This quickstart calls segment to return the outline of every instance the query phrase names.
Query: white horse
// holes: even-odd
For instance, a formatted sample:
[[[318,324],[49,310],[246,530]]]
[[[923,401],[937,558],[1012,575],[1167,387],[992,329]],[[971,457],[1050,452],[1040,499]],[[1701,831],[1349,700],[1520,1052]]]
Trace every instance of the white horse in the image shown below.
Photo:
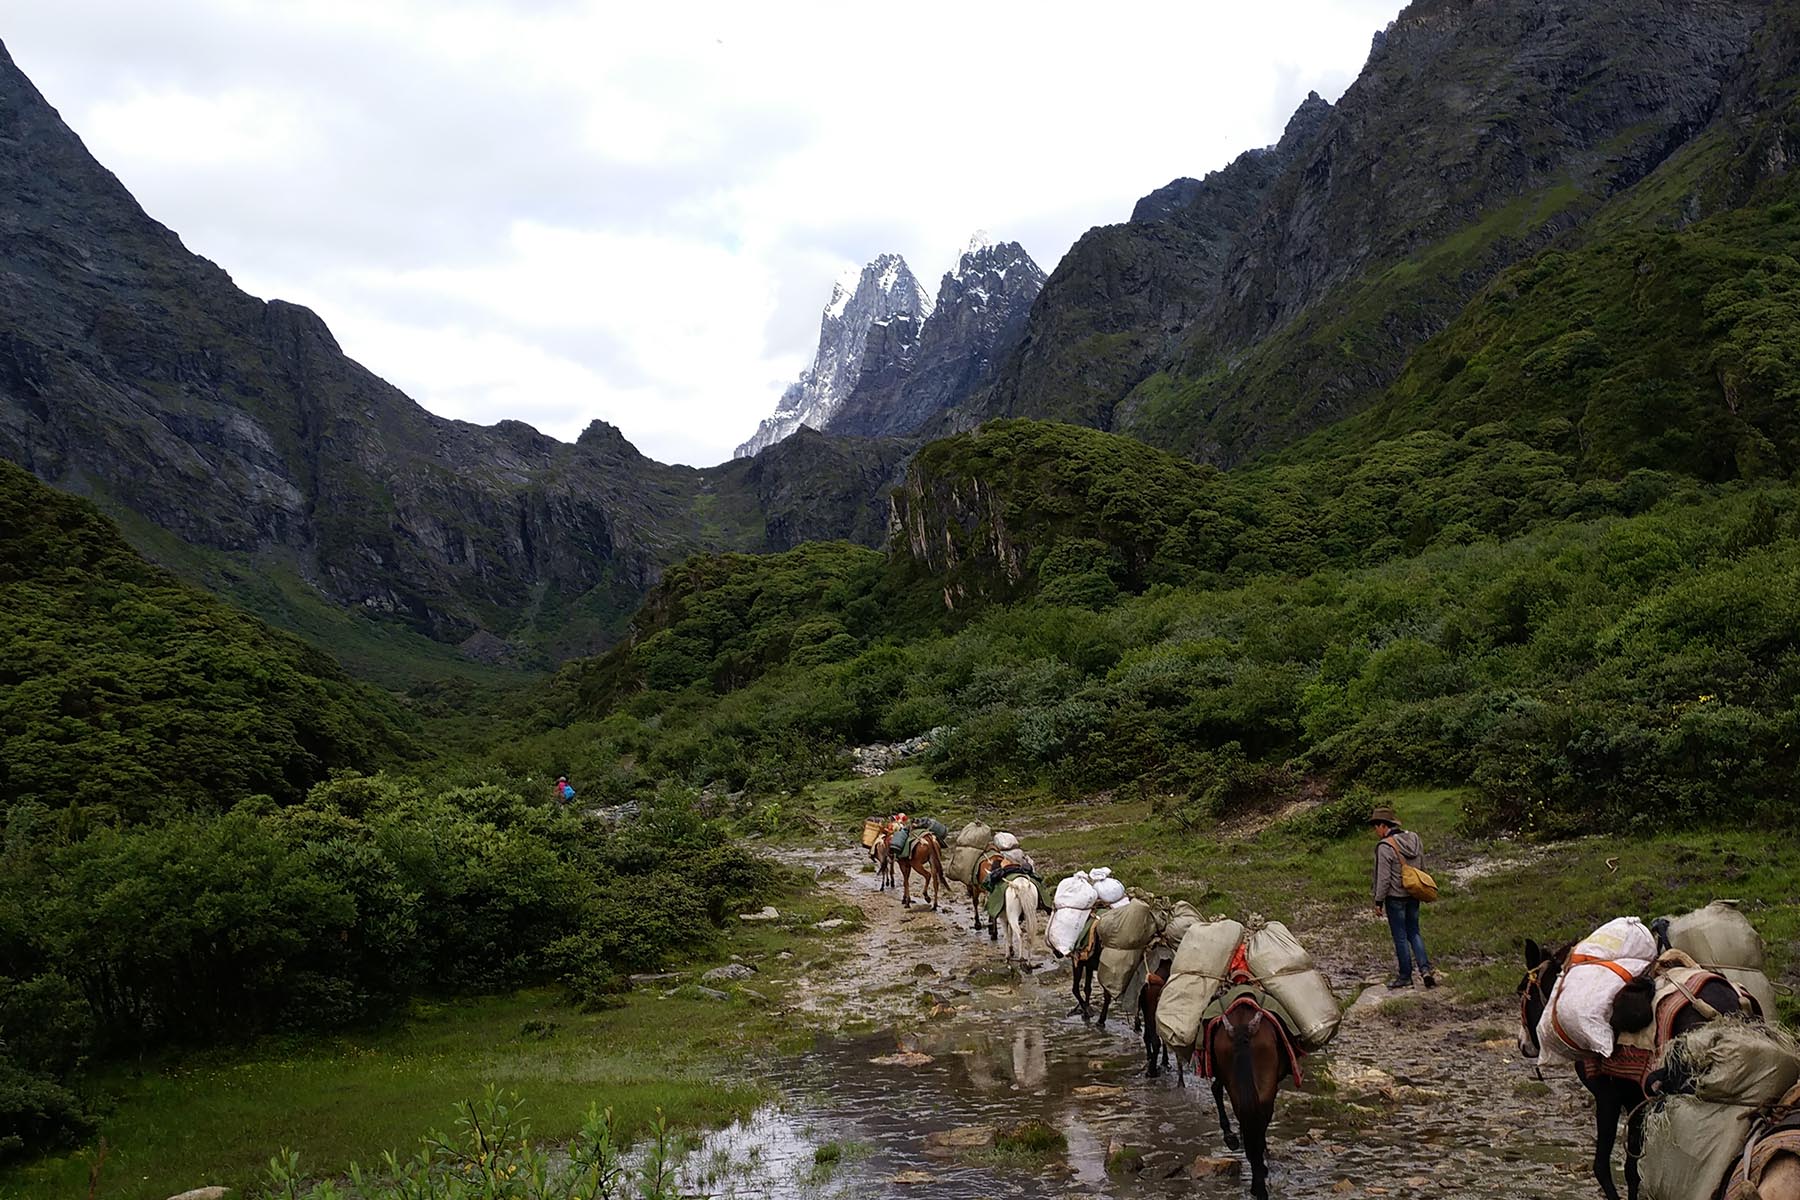
[[[1028,969],[1034,965],[1031,943],[1040,937],[1037,919],[1039,896],[1037,885],[1031,878],[1023,875],[1014,875],[1005,881],[1005,911],[1008,929],[1008,961],[1018,958]]]

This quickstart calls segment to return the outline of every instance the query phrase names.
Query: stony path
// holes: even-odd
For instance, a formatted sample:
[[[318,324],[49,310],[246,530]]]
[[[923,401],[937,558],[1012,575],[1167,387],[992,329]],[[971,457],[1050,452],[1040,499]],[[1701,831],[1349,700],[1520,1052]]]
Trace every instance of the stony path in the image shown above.
[[[771,1067],[789,1101],[747,1129],[728,1131],[710,1145],[715,1161],[738,1159],[739,1169],[712,1183],[716,1195],[908,1195],[924,1183],[974,1197],[1238,1195],[1248,1173],[1194,1178],[1195,1159],[1226,1157],[1208,1089],[1144,1076],[1141,1044],[1122,1020],[1099,1032],[1069,1015],[1068,971],[1048,963],[1029,975],[1006,967],[1003,946],[971,932],[969,903],[960,889],[941,912],[902,910],[895,893],[881,893],[855,853],[830,849],[790,856],[820,873],[820,885],[864,915],[854,946],[813,983],[806,1007],[845,1032],[821,1037],[812,1053]],[[1592,1120],[1572,1075],[1556,1070],[1540,1083],[1514,1053],[1508,1013],[1469,1012],[1442,988],[1397,999],[1365,992],[1327,1053],[1305,1059],[1306,1087],[1283,1095],[1272,1136],[1271,1189],[1277,1196],[1588,1197],[1596,1190],[1587,1172]],[[1028,1119],[1043,1120],[1065,1134],[1069,1152],[1045,1165],[1004,1165],[986,1146],[993,1130]],[[828,1171],[813,1166],[813,1148],[826,1141],[846,1147],[842,1164]],[[1108,1152],[1127,1148],[1142,1168],[1108,1174]],[[1319,955],[1336,983],[1354,975],[1326,947]],[[746,1143],[760,1147],[755,1169],[741,1168]]]

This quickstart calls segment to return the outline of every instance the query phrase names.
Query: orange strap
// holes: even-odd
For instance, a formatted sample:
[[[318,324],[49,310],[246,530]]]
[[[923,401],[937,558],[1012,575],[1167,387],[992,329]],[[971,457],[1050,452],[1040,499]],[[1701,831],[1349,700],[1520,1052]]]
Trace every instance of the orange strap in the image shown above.
[[[1597,965],[1607,967],[1628,984],[1634,977],[1631,972],[1616,962],[1585,955],[1571,954],[1568,959],[1548,1004],[1553,1030],[1564,1045],[1574,1049],[1577,1045],[1568,1035],[1560,1021],[1556,1002],[1568,977],[1568,970],[1579,965]]]
[[[1590,956],[1574,954],[1570,956],[1567,963],[1569,967],[1580,965],[1600,965],[1609,969],[1625,982],[1629,983],[1635,976],[1627,969],[1615,961]]]

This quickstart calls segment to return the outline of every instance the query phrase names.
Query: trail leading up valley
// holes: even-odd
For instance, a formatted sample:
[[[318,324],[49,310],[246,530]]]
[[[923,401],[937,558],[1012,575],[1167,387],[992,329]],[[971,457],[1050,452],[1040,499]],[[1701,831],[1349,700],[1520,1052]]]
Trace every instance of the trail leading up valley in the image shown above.
[[[862,912],[863,926],[837,936],[837,950],[811,965],[802,1010],[832,1026],[806,1054],[768,1064],[784,1101],[710,1138],[692,1163],[690,1185],[716,1195],[746,1197],[932,1194],[1019,1197],[1235,1196],[1248,1174],[1210,1160],[1237,1159],[1221,1139],[1208,1086],[1144,1076],[1142,1046],[1124,1013],[1101,1032],[1071,1014],[1068,968],[1043,957],[1029,974],[1006,965],[1004,945],[972,932],[967,897],[957,888],[940,911],[901,908],[895,892],[879,892],[858,851],[832,849],[796,853],[788,861],[810,868],[830,895]],[[1329,1050],[1304,1060],[1305,1087],[1284,1092],[1271,1135],[1271,1193],[1278,1196],[1586,1197],[1594,1188],[1588,1173],[1591,1117],[1572,1073],[1547,1069],[1542,1084],[1515,1055],[1510,1014],[1462,1009],[1447,988],[1397,999],[1364,990]],[[993,1133],[1035,1119],[1066,1137],[1067,1153],[1040,1157],[992,1150]],[[1318,955],[1341,995],[1354,994],[1373,965],[1346,962],[1322,946]],[[818,1165],[816,1147],[836,1143],[836,1166]]]

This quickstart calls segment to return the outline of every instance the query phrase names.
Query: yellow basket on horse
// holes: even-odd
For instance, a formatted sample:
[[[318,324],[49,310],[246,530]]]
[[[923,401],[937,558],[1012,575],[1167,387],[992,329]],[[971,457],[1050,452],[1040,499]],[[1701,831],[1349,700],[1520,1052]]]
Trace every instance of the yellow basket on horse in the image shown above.
[[[862,845],[866,848],[873,847],[882,834],[883,822],[874,818],[865,819],[862,836]]]

